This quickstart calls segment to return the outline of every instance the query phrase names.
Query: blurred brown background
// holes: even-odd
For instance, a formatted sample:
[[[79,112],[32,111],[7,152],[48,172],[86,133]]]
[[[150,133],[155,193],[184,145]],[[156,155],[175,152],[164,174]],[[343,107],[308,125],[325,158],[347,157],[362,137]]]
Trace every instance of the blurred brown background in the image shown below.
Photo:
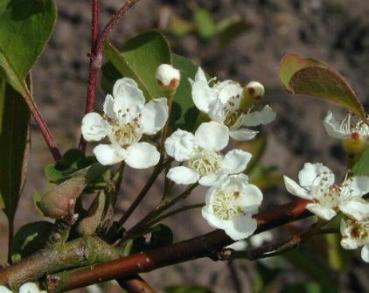
[[[363,102],[368,103],[369,66],[369,1],[355,0],[311,0],[307,1],[291,0],[275,0],[157,1],[141,0],[118,25],[111,38],[117,45],[122,44],[125,39],[147,29],[157,28],[160,22],[166,29],[166,34],[175,52],[192,59],[212,75],[216,75],[221,79],[234,79],[244,83],[250,80],[260,80],[266,87],[266,99],[278,113],[277,120],[272,124],[264,128],[269,135],[267,151],[263,162],[277,166],[281,172],[295,177],[304,161],[323,162],[340,174],[340,170],[344,157],[339,144],[325,134],[321,121],[330,105],[316,99],[290,96],[283,91],[278,78],[278,64],[285,52],[295,52],[307,57],[322,59],[335,67],[347,77]],[[58,2],[59,16],[54,33],[44,53],[33,70],[35,96],[40,108],[63,150],[74,147],[79,136],[80,121],[83,116],[87,82],[90,22],[90,0],[79,1],[66,0]],[[146,274],[145,278],[158,290],[170,285],[189,283],[209,286],[216,292],[233,292],[234,285],[227,264],[203,259]],[[216,39],[205,41],[195,32],[179,37],[168,32],[171,28],[165,25],[168,13],[191,22],[193,14],[193,4],[205,8],[217,22],[236,16],[248,22],[249,28],[225,46],[220,46]],[[16,218],[17,228],[27,222],[41,219],[32,204],[32,194],[44,187],[43,167],[52,160],[36,126],[32,122],[32,148],[27,183]],[[197,211],[187,213],[167,222],[173,228],[177,240],[195,236],[210,230]],[[341,274],[338,280],[343,292],[369,292],[368,267],[359,261],[351,266],[345,274]],[[129,170],[125,179],[121,196],[121,209],[126,208],[146,178],[147,172],[135,172]],[[255,264],[245,261],[235,264],[240,268],[239,273],[244,292],[249,292]],[[101,6],[103,24],[123,4],[121,0],[103,0]],[[157,202],[157,192],[161,188],[159,184],[152,189],[144,204],[132,218],[136,219]],[[279,292],[279,283],[307,278],[300,272],[287,272],[270,292]],[[271,202],[291,199],[280,187],[265,195]],[[5,218],[0,214],[0,231],[6,231]],[[98,96],[100,106],[105,94],[100,90]],[[4,261],[6,253],[3,249],[0,254],[0,260]],[[5,244],[5,233],[1,233],[1,241]]]

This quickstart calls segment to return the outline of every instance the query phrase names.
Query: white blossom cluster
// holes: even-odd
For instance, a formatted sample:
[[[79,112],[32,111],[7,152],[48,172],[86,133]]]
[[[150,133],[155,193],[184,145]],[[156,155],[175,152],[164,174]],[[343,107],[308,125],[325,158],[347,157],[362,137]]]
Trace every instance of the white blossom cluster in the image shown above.
[[[166,153],[179,164],[171,168],[167,174],[168,178],[178,184],[191,184],[198,183],[209,188],[206,194],[206,204],[202,211],[203,216],[211,226],[224,230],[234,240],[244,239],[253,234],[256,228],[256,222],[253,216],[258,210],[264,195],[257,186],[250,184],[247,176],[243,174],[252,155],[240,149],[231,149],[224,154],[223,152],[229,145],[230,138],[243,141],[253,139],[258,132],[245,127],[261,125],[269,123],[275,119],[276,113],[267,105],[258,112],[253,105],[245,106],[244,101],[251,97],[258,101],[264,94],[264,87],[258,82],[252,81],[243,89],[239,83],[229,80],[220,82],[208,81],[203,70],[199,67],[194,80],[190,80],[193,101],[198,110],[208,115],[210,121],[201,123],[194,133],[177,128],[166,140],[164,145]],[[82,134],[86,141],[99,141],[107,137],[109,143],[97,145],[92,151],[102,165],[110,165],[124,161],[131,167],[141,169],[152,167],[160,161],[160,154],[153,142],[149,143],[140,141],[156,134],[166,125],[168,117],[168,99],[163,96],[145,103],[145,97],[135,81],[129,78],[118,79],[113,88],[113,94],[106,96],[103,108],[103,115],[94,112],[86,115],[82,122]],[[157,69],[156,78],[163,89],[175,90],[180,81],[180,72],[170,65],[163,64]]]
[[[46,293],[46,291],[42,290],[40,290],[37,284],[32,282],[26,282],[28,283],[24,283],[18,290],[18,293]],[[14,292],[4,286],[0,285],[0,293],[12,293]]]

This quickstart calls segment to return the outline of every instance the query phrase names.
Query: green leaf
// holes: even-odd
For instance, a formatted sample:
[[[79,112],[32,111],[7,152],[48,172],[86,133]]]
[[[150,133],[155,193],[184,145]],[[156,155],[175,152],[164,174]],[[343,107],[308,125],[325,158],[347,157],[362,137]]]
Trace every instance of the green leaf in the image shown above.
[[[24,180],[28,157],[29,145],[29,130],[28,126],[30,115],[28,108],[24,100],[12,87],[5,82],[5,80],[0,78],[0,207],[4,210],[7,215],[9,220],[13,219],[18,203]]]
[[[355,176],[369,176],[369,148],[368,148],[361,154],[359,158],[353,166],[352,171]]]
[[[158,66],[164,63],[171,64],[171,55],[169,46],[163,35],[155,31],[151,31],[139,35],[127,41],[121,51],[108,42],[105,43],[105,53],[107,58],[119,73],[123,76],[133,78],[139,85],[148,99],[151,99],[163,96],[165,95],[158,85],[155,75]]]
[[[282,60],[280,66],[280,79],[285,88],[293,94],[297,94],[313,96],[326,99],[339,105],[356,114],[363,119],[366,119],[363,107],[359,101],[357,96],[354,91],[344,77],[324,63],[313,59],[305,59],[293,54],[287,54]]]
[[[252,28],[252,24],[244,19],[243,19],[238,16],[233,16],[235,17],[230,17],[225,19],[218,23],[216,28],[217,30],[217,37],[219,41],[222,46],[226,46],[229,44],[239,36]]]
[[[29,71],[41,53],[52,32],[56,18],[56,8],[52,0],[1,0],[0,5],[0,67],[2,67],[10,84],[20,93],[24,96],[30,96],[24,80]]]
[[[166,287],[164,290],[165,293],[211,293],[213,292],[209,289],[205,287],[196,285],[178,285],[174,286]]]
[[[181,79],[180,84],[175,95],[173,99],[173,103],[171,117],[171,124],[173,129],[180,128],[186,130],[191,131],[195,129],[199,123],[198,119],[199,117],[199,112],[195,106],[192,99],[191,90],[191,86],[188,80],[189,78],[194,79],[198,67],[194,63],[186,58],[172,53],[173,66],[181,71]]]
[[[195,8],[194,13],[194,21],[196,25],[199,34],[202,39],[207,40],[208,40],[215,36],[216,32],[216,28],[214,20],[211,15],[206,9],[200,8]]]
[[[36,251],[42,248],[45,244],[52,231],[53,225],[52,223],[44,221],[40,221],[38,222],[30,223],[26,225],[19,229],[14,238],[11,253],[12,262],[18,262],[25,257],[30,255]]]

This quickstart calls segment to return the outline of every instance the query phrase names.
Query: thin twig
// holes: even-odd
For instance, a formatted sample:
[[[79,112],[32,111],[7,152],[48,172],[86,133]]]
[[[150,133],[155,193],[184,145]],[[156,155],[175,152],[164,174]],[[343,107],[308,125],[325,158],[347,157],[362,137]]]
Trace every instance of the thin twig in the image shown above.
[[[131,278],[117,279],[117,281],[121,287],[121,288],[125,290],[129,293],[154,293],[158,292],[154,289],[143,279],[139,276],[137,275]]]

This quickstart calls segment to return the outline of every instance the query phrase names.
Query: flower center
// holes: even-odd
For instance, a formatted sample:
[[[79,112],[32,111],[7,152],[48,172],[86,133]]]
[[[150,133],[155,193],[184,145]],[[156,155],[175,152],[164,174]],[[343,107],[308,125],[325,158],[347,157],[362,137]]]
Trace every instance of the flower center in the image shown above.
[[[204,176],[215,173],[220,167],[220,163],[222,159],[221,155],[215,152],[209,151],[202,149],[197,149],[199,150],[195,150],[195,153],[193,157],[188,163],[189,167],[196,171],[201,175],[199,176]]]
[[[237,201],[240,195],[240,191],[220,191],[215,195],[214,199],[212,203],[212,207],[214,215],[223,220],[228,220],[236,216],[242,215],[245,214],[241,207],[237,205]]]
[[[235,124],[238,119],[240,115],[239,111],[228,111],[226,114],[225,118],[224,123],[226,126],[231,127]]]
[[[348,220],[351,227],[350,232],[352,238],[361,240],[361,241],[365,242],[369,242],[369,222],[367,221],[363,222],[353,221],[355,220],[346,219]]]
[[[133,144],[134,143],[138,142],[142,137],[142,133],[140,121],[139,117],[135,119],[134,119],[130,122],[126,124],[119,123],[118,121],[111,121],[109,122],[112,128],[111,131],[111,135],[109,136],[111,141],[118,144],[122,147],[126,147]]]

